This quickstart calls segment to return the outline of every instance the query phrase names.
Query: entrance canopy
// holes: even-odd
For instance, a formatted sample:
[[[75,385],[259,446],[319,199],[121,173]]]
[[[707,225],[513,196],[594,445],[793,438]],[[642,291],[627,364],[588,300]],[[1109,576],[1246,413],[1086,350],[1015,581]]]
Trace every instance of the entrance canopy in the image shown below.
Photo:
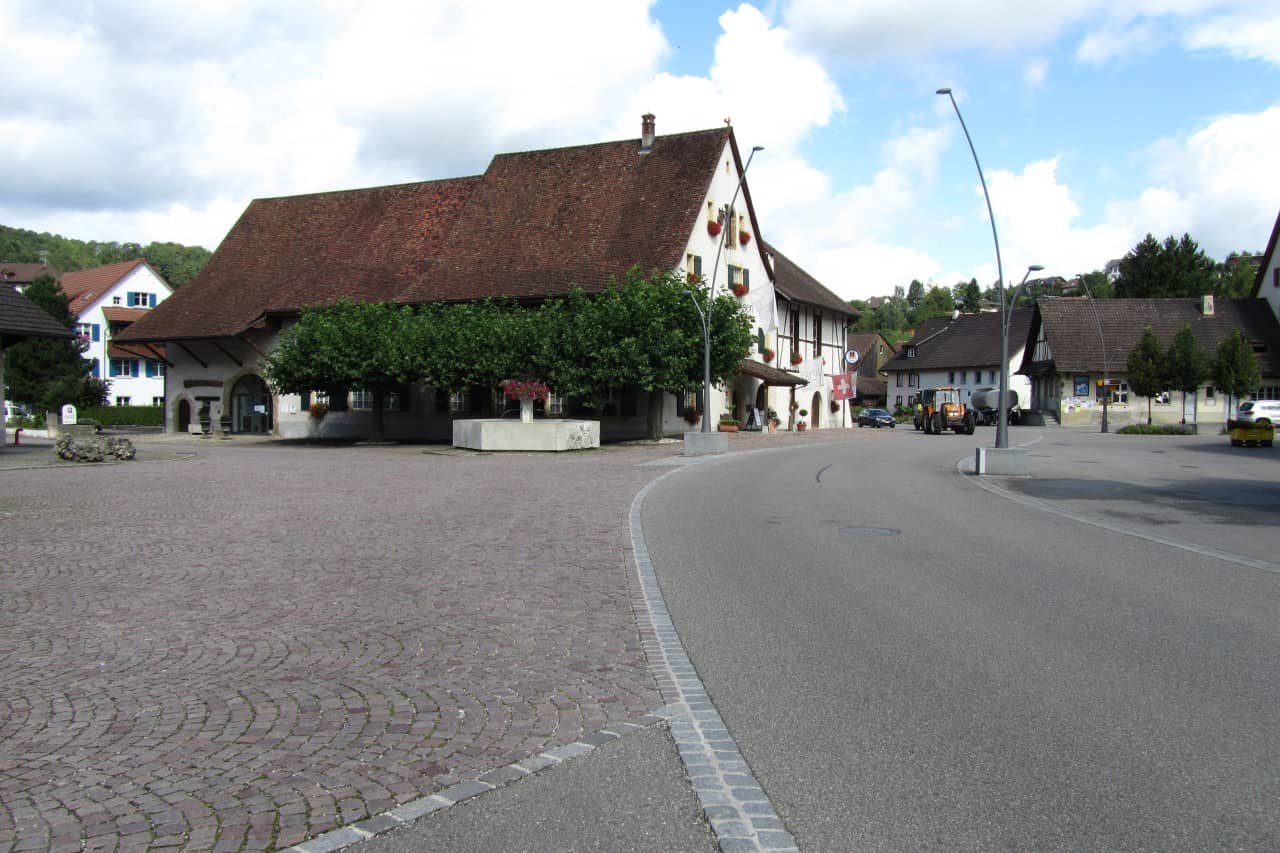
[[[742,375],[762,380],[765,385],[776,386],[801,386],[809,384],[808,380],[790,372],[759,362],[748,359],[744,359],[739,370]]]

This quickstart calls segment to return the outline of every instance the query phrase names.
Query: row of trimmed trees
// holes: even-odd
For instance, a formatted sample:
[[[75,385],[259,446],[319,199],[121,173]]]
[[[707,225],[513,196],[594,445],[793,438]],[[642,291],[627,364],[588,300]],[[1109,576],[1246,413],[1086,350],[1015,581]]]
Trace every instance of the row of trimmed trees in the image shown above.
[[[645,277],[635,268],[620,282],[611,279],[604,292],[590,296],[577,289],[566,298],[549,300],[533,308],[503,301],[415,306],[346,302],[305,310],[263,362],[263,370],[275,393],[300,393],[329,388],[364,389],[373,395],[375,437],[383,437],[383,400],[388,393],[415,382],[452,390],[479,386],[495,388],[511,379],[538,379],[564,395],[596,407],[613,391],[626,388],[681,394],[701,385],[704,339],[693,297],[706,307],[707,289],[668,272]],[[712,380],[723,383],[735,374],[752,343],[751,319],[734,297],[723,294],[711,300]],[[657,439],[662,433],[662,394],[650,393],[647,434]]]
[[[1152,422],[1151,399],[1167,390],[1182,391],[1184,405],[1182,422],[1185,423],[1185,395],[1198,389],[1207,379],[1212,378],[1216,388],[1228,395],[1228,412],[1232,411],[1231,401],[1255,392],[1261,383],[1261,373],[1250,343],[1238,328],[1219,344],[1215,356],[1211,357],[1200,347],[1190,324],[1186,324],[1177,334],[1167,349],[1162,347],[1153,329],[1148,325],[1127,359],[1127,378],[1130,390],[1148,400],[1148,425]]]

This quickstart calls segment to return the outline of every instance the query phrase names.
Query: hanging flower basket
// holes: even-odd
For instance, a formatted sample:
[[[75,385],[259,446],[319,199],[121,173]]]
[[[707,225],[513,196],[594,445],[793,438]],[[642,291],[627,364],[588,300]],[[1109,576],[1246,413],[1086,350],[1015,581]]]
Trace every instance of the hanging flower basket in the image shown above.
[[[710,236],[717,237],[721,234],[722,227],[720,223],[716,221],[709,221],[707,224],[707,229]]]
[[[751,238],[751,234],[744,230],[739,232],[739,242],[744,246],[748,244]]]
[[[762,354],[763,361],[766,363],[771,363],[775,356],[775,351],[766,348]]]
[[[794,350],[791,355],[791,363],[793,366],[797,366],[802,363],[804,359],[802,354]]]
[[[736,297],[741,297],[747,295],[749,291],[749,287],[744,284],[737,284],[733,286],[732,291]]]
[[[691,284],[695,284],[699,283],[700,279],[699,275],[693,272],[689,272],[687,275],[687,282]]]

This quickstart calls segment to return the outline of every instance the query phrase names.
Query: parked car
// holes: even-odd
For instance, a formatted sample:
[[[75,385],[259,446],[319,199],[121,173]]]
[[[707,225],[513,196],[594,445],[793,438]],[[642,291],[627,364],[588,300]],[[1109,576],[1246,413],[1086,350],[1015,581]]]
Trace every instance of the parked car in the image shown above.
[[[6,422],[12,419],[29,417],[27,411],[22,407],[6,401],[3,402],[4,410],[3,417]]]
[[[868,408],[861,411],[858,415],[857,419],[859,428],[868,425],[877,428],[884,426],[895,428],[897,423],[894,418],[887,410],[879,408]]]
[[[1280,424],[1280,400],[1257,400],[1255,401],[1244,401],[1238,406],[1236,420],[1249,423],[1266,420],[1273,424]]]

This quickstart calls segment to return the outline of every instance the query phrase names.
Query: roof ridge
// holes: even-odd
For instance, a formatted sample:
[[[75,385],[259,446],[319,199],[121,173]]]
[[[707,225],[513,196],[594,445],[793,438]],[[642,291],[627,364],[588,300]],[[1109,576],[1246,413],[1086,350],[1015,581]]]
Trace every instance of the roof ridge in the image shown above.
[[[561,152],[611,146],[634,143],[638,146],[640,141],[640,137],[628,137],[618,139],[598,142],[505,152],[494,155],[493,160],[503,157],[519,156],[533,154]],[[723,127],[663,134],[655,136],[655,145],[665,140],[677,138],[716,134],[727,134],[733,129],[728,124]]]
[[[483,178],[483,173],[481,174],[413,181],[406,181],[397,183],[331,190],[327,190],[276,196],[266,196],[253,198],[250,203],[336,196],[431,185],[478,180]]]

